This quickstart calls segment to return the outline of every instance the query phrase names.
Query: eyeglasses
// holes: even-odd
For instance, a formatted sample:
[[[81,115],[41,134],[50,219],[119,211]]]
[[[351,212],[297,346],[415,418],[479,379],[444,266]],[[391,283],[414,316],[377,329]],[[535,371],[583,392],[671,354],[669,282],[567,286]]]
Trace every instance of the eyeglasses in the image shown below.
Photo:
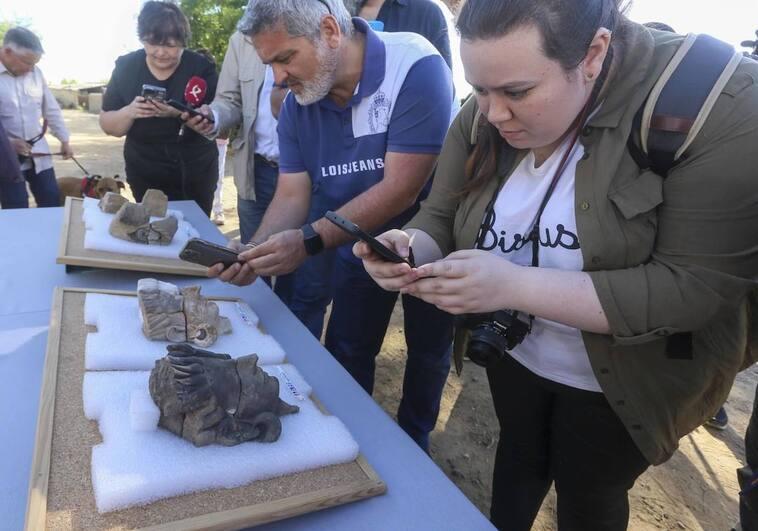
[[[327,0],[316,0],[319,2],[324,5],[327,9],[328,10],[328,14],[333,15],[332,11],[329,5],[326,1]]]

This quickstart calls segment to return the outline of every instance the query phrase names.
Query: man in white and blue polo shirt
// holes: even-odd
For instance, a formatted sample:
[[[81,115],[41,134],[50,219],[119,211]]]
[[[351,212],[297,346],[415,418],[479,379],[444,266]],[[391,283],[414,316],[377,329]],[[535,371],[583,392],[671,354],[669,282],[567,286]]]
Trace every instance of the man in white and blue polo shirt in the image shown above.
[[[261,59],[272,66],[277,84],[286,84],[291,92],[285,100],[279,119],[280,174],[276,193],[254,238],[259,246],[240,255],[246,262],[223,271],[212,270],[224,280],[239,284],[249,283],[258,275],[280,275],[297,269],[290,309],[320,338],[324,310],[333,296],[332,312],[326,336],[326,347],[370,394],[374,384],[374,359],[380,349],[397,296],[377,287],[351,252],[351,238],[322,217],[327,210],[334,210],[374,234],[403,224],[418,208],[448,127],[453,99],[449,67],[429,42],[414,33],[374,33],[361,18],[351,20],[341,0],[257,0],[249,5],[238,28],[251,38]],[[408,353],[402,398],[398,412],[398,424],[423,448],[428,450],[428,436],[436,421],[442,389],[449,372],[453,317],[418,299],[404,295],[405,331]]]

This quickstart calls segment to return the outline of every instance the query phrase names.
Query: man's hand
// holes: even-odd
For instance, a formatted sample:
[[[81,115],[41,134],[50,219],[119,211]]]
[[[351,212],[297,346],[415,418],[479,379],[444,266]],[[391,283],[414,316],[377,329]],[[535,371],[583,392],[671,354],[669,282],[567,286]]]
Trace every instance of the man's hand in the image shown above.
[[[224,270],[224,265],[220,263],[208,268],[207,274],[209,278],[218,278],[224,282],[230,283],[235,285],[242,286],[248,285],[254,282],[258,275],[246,264],[242,263],[234,264]],[[228,247],[239,253],[251,247],[241,244],[240,240],[235,238],[228,243]]]
[[[73,157],[74,153],[73,149],[71,147],[69,142],[61,142],[61,150],[63,157],[64,160],[69,159]]]
[[[215,129],[215,124],[209,120],[199,116],[190,116],[190,114],[185,112],[181,114],[181,119],[186,123],[184,124],[203,136],[207,136],[213,133]],[[208,105],[203,105],[195,110],[207,116],[213,116],[213,113],[211,109]]]
[[[240,259],[245,261],[247,266],[261,276],[271,276],[288,274],[298,268],[306,259],[307,255],[304,244],[304,237],[301,229],[293,229],[280,232],[271,236],[264,242],[240,254]]]
[[[32,145],[27,142],[23,139],[12,137],[8,137],[15,150],[18,155],[25,156],[29,156],[32,149]]]
[[[129,117],[133,119],[149,118],[154,117],[157,115],[156,107],[141,96],[136,96],[132,102],[127,107]]]

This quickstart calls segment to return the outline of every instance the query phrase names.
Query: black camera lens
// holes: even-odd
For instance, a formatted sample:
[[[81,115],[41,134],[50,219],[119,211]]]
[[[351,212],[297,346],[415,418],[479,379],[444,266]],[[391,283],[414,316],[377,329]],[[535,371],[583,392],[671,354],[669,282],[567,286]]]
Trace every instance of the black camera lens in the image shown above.
[[[471,335],[468,345],[467,356],[476,364],[484,367],[488,367],[492,366],[503,359],[508,341],[500,331],[490,323],[483,323],[473,329]]]
[[[470,330],[466,353],[470,360],[483,367],[491,367],[503,360],[507,353],[521,343],[531,329],[530,324],[518,319],[516,312],[502,310],[489,314],[469,315],[461,323],[467,326]]]

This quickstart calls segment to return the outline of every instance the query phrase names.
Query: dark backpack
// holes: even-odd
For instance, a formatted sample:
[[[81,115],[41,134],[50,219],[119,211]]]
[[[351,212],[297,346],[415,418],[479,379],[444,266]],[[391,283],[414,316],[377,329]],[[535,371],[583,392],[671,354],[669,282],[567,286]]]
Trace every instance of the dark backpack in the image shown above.
[[[665,179],[671,169],[675,167],[704,124],[718,97],[743,58],[732,46],[707,35],[690,35],[685,38],[635,117],[635,125],[627,143],[629,152],[641,169],[650,169]],[[758,361],[758,289],[753,289],[748,296],[748,339],[743,369]],[[692,350],[692,337],[690,333],[669,335],[667,349],[668,356],[690,358]]]

